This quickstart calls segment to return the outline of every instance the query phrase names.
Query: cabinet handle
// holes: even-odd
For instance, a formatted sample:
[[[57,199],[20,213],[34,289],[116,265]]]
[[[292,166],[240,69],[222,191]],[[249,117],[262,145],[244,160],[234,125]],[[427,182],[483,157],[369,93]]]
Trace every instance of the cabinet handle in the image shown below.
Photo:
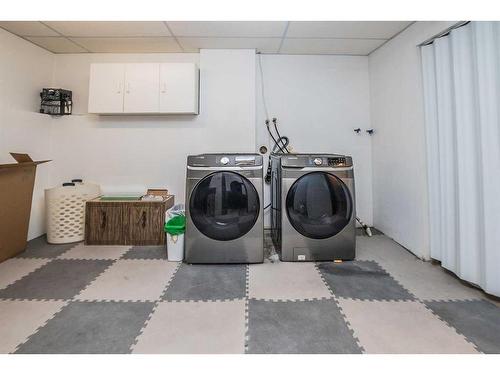
[[[130,93],[130,90],[131,86],[129,82],[128,81],[127,86],[126,93]]]
[[[104,229],[106,226],[106,213],[105,211],[101,211],[101,229]]]
[[[145,228],[146,224],[146,213],[144,210],[142,213],[142,228]]]

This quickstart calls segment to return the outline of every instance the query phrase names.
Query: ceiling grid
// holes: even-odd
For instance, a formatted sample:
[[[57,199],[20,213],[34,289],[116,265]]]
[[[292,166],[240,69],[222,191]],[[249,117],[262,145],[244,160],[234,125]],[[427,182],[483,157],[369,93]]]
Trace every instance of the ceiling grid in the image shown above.
[[[184,52],[185,52],[184,48],[183,47],[179,42],[177,38],[172,32],[167,22],[165,21],[163,21],[163,22],[165,26],[169,32],[173,37],[181,50]]]
[[[280,45],[277,52],[278,54],[280,53],[285,39],[287,34],[290,23],[291,22],[287,22],[280,44]]]
[[[411,25],[412,21],[66,21],[0,21],[0,27],[54,53],[161,53],[198,52],[200,48],[213,49],[256,49],[257,53],[269,54],[362,55],[366,56]]]

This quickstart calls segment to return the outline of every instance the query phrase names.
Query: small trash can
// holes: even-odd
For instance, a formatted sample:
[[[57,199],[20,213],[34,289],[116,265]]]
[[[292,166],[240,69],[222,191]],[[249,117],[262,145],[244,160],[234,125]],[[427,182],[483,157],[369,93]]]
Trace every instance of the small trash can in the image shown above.
[[[167,234],[167,256],[169,261],[182,261],[184,254],[184,243],[185,221],[185,215],[177,215],[168,220],[165,226],[165,231]]]

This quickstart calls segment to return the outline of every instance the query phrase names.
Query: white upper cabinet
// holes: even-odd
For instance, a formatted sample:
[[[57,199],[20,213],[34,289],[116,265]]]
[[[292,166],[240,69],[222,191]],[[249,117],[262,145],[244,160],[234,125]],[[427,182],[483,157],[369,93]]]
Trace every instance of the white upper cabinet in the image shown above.
[[[151,63],[111,64],[92,64],[90,69],[89,100],[88,112],[99,114],[198,114],[198,102],[199,80],[198,69],[195,63]]]
[[[92,64],[90,71],[89,97],[88,110],[89,113],[123,113],[124,109],[124,105],[123,101],[124,93],[125,64]]]
[[[124,113],[159,113],[159,64],[139,63],[137,64],[126,64],[125,73]]]
[[[185,63],[166,63],[160,65],[160,112],[165,113],[194,114],[198,114],[198,71],[195,64]]]

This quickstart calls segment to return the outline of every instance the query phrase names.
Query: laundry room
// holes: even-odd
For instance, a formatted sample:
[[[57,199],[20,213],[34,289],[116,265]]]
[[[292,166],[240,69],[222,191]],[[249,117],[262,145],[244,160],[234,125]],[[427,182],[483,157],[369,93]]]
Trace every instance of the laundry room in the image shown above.
[[[21,10],[0,18],[0,355],[0,362],[18,357],[7,354],[469,354],[500,354],[500,263],[498,222],[500,181],[500,134],[498,104],[500,97],[500,22],[456,14],[451,17],[374,16],[338,18],[327,13],[309,17],[278,15],[245,18],[240,14],[189,17],[158,14],[137,17],[133,14],[77,16],[68,9],[56,18],[37,6],[30,17]]]

